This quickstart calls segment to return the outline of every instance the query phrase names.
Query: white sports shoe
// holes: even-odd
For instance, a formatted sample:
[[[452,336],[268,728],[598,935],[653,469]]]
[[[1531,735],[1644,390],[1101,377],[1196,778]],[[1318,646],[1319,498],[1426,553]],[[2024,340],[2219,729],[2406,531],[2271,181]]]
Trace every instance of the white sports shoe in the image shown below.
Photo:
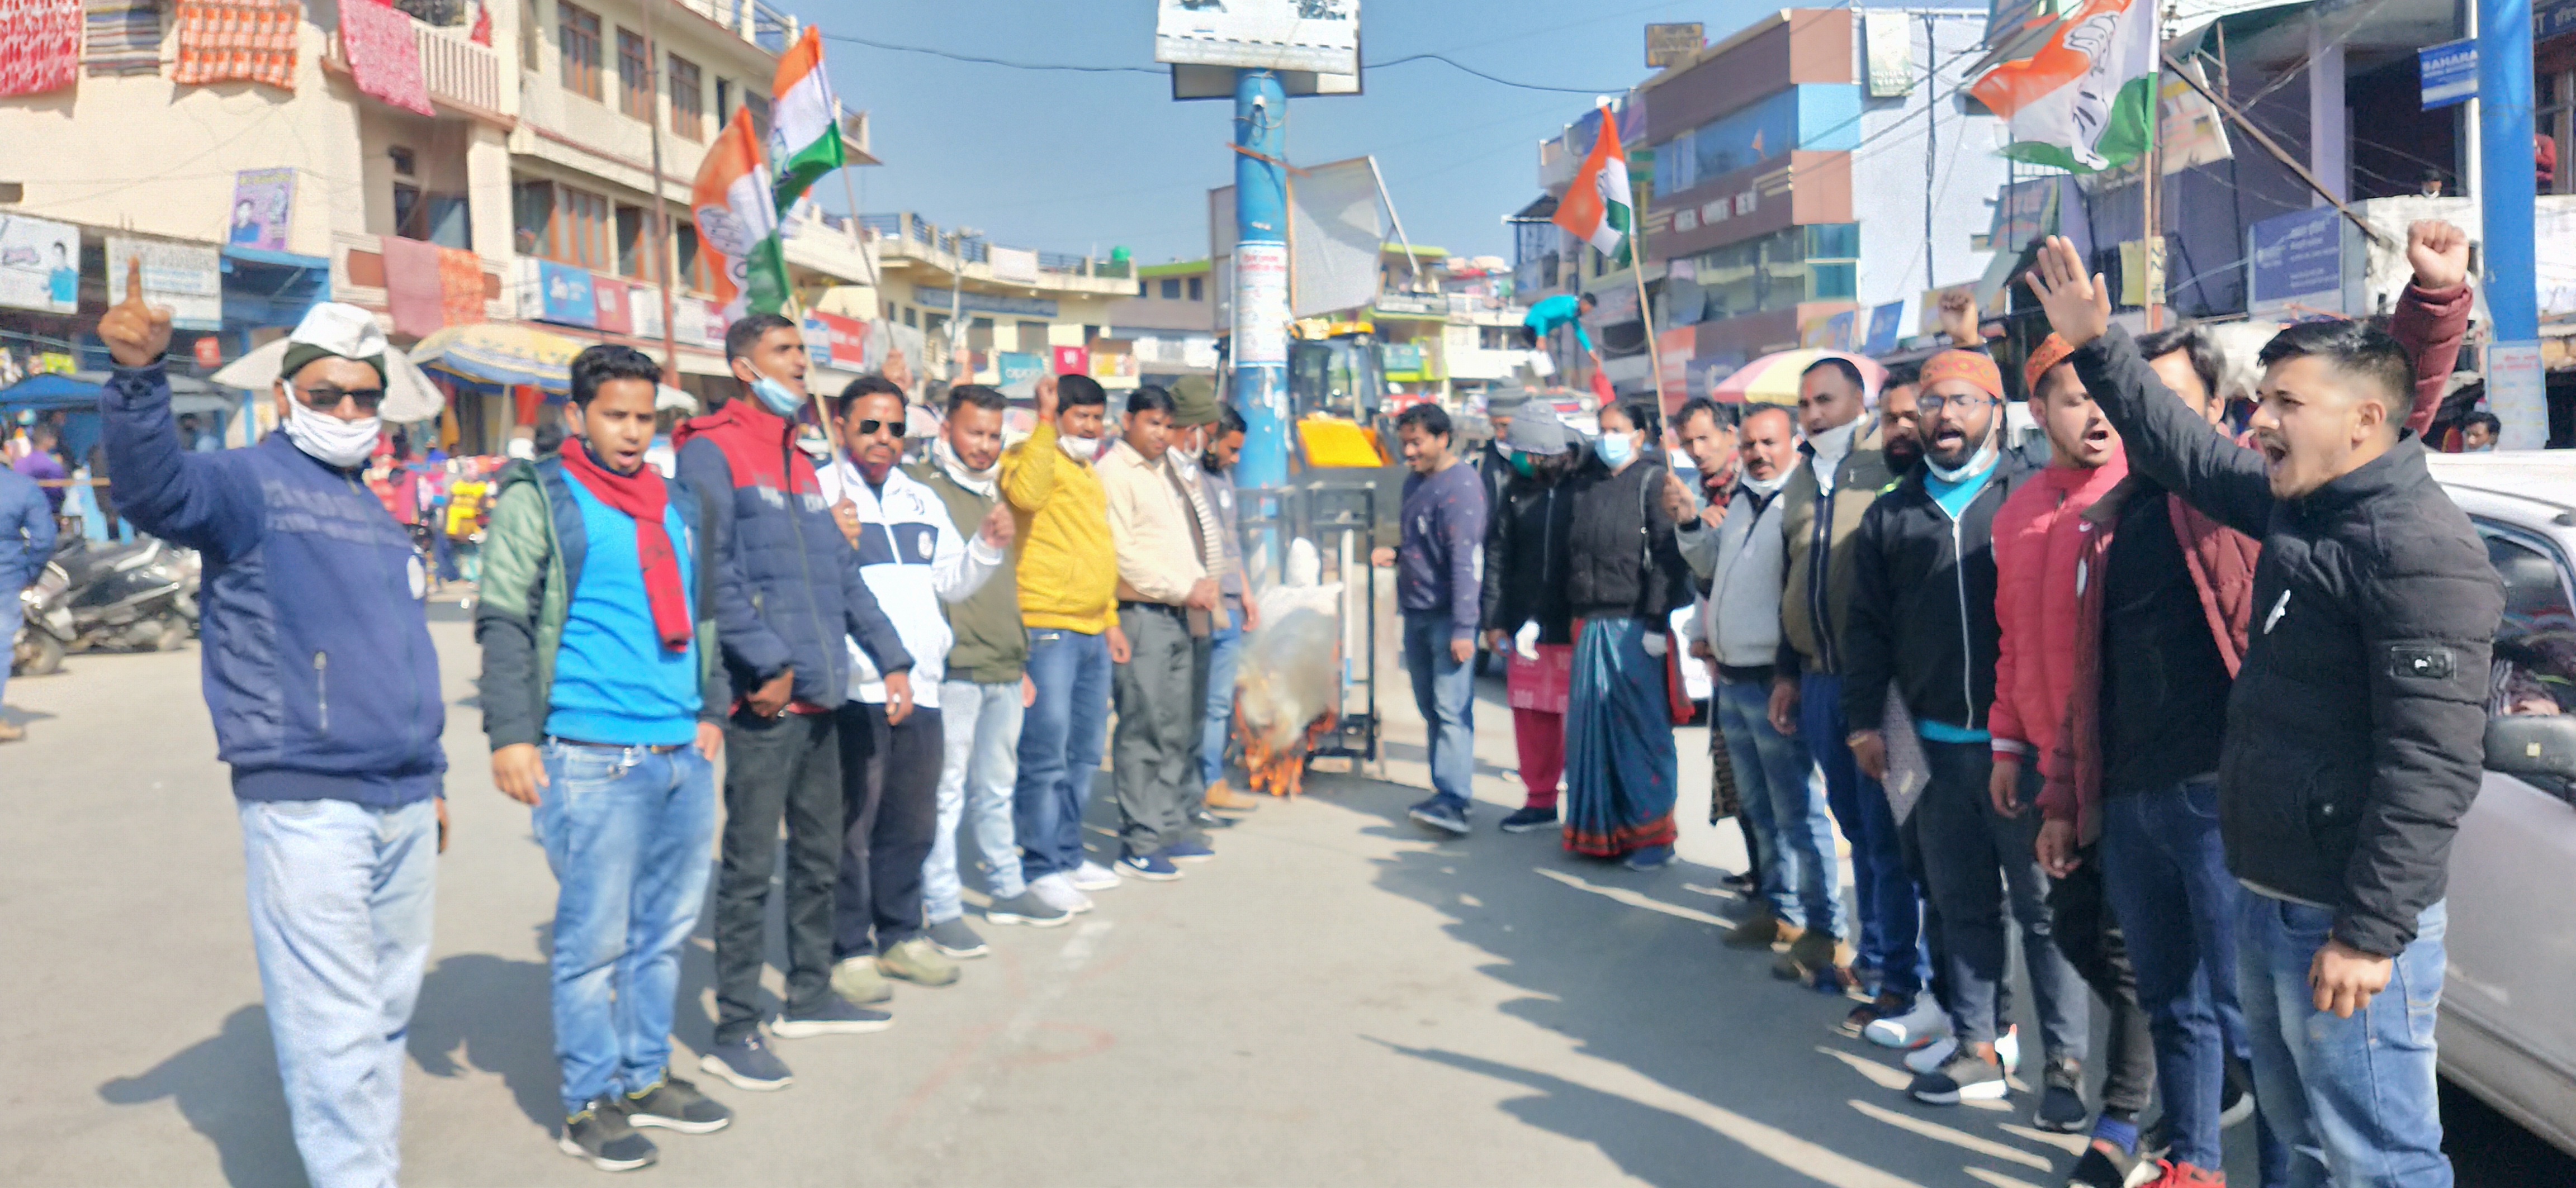
[[[1863,1034],[1869,1041],[1884,1047],[1909,1050],[1921,1047],[1949,1034],[1952,1028],[1947,1015],[1929,995],[1921,995],[1910,1009],[1902,1015],[1876,1019],[1865,1026]]]
[[[1119,874],[1105,866],[1086,859],[1070,876],[1070,885],[1076,890],[1086,892],[1114,889],[1120,886],[1123,880]]]
[[[1093,911],[1094,904],[1088,896],[1076,889],[1066,875],[1055,872],[1028,883],[1029,891],[1049,905],[1070,914],[1078,914]]]
[[[1919,1074],[1928,1074],[1941,1068],[1958,1049],[1957,1040],[1944,1029],[1944,1034],[1924,1046],[1907,1053],[1902,1062],[1909,1070]],[[2008,1076],[2017,1070],[2020,1052],[2016,1028],[2009,1029],[1996,1041],[1997,1058]]]

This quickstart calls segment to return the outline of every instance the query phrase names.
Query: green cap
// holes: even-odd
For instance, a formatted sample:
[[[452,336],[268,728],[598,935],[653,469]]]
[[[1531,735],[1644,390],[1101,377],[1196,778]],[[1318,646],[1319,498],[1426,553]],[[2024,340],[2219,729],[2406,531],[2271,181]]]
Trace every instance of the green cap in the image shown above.
[[[1220,406],[1216,398],[1213,381],[1206,377],[1193,375],[1179,378],[1171,388],[1175,409],[1171,422],[1175,428],[1184,428],[1217,424],[1221,418]]]

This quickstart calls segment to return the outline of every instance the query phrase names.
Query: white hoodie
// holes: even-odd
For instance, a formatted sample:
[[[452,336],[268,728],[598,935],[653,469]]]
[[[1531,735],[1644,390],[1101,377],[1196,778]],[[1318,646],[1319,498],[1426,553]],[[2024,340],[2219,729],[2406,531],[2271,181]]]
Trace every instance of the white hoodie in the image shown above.
[[[817,473],[824,500],[832,506],[847,498],[859,511],[862,576],[915,662],[909,679],[917,705],[935,709],[953,636],[940,603],[967,600],[1002,564],[1006,556],[977,537],[969,539],[958,533],[944,503],[929,489],[897,467],[889,472],[881,489],[871,489],[857,467],[845,457]],[[852,662],[847,696],[854,701],[880,705],[886,701],[885,685],[877,669],[854,640],[845,640]]]

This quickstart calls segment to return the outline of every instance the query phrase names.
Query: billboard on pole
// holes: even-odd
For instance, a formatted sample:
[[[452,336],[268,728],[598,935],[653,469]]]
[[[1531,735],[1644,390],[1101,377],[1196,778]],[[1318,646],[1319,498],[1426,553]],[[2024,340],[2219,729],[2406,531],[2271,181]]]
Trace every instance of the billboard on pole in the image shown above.
[[[1357,76],[1359,69],[1359,0],[1159,0],[1155,42],[1155,61],[1168,64],[1217,66]]]

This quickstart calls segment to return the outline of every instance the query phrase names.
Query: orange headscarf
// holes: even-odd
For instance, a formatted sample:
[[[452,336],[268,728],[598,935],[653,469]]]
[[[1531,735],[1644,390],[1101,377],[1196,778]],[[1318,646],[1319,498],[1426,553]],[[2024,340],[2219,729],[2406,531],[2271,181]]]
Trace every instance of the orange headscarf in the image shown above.
[[[2073,347],[2058,334],[2052,332],[2033,351],[2025,365],[2026,394],[2036,398],[2039,380],[2051,370],[2071,357]]]
[[[1952,349],[1941,352],[1933,356],[1922,365],[1919,382],[1924,389],[1944,380],[1959,379],[1966,380],[2000,401],[2004,396],[2000,372],[1992,357],[1983,353]]]

